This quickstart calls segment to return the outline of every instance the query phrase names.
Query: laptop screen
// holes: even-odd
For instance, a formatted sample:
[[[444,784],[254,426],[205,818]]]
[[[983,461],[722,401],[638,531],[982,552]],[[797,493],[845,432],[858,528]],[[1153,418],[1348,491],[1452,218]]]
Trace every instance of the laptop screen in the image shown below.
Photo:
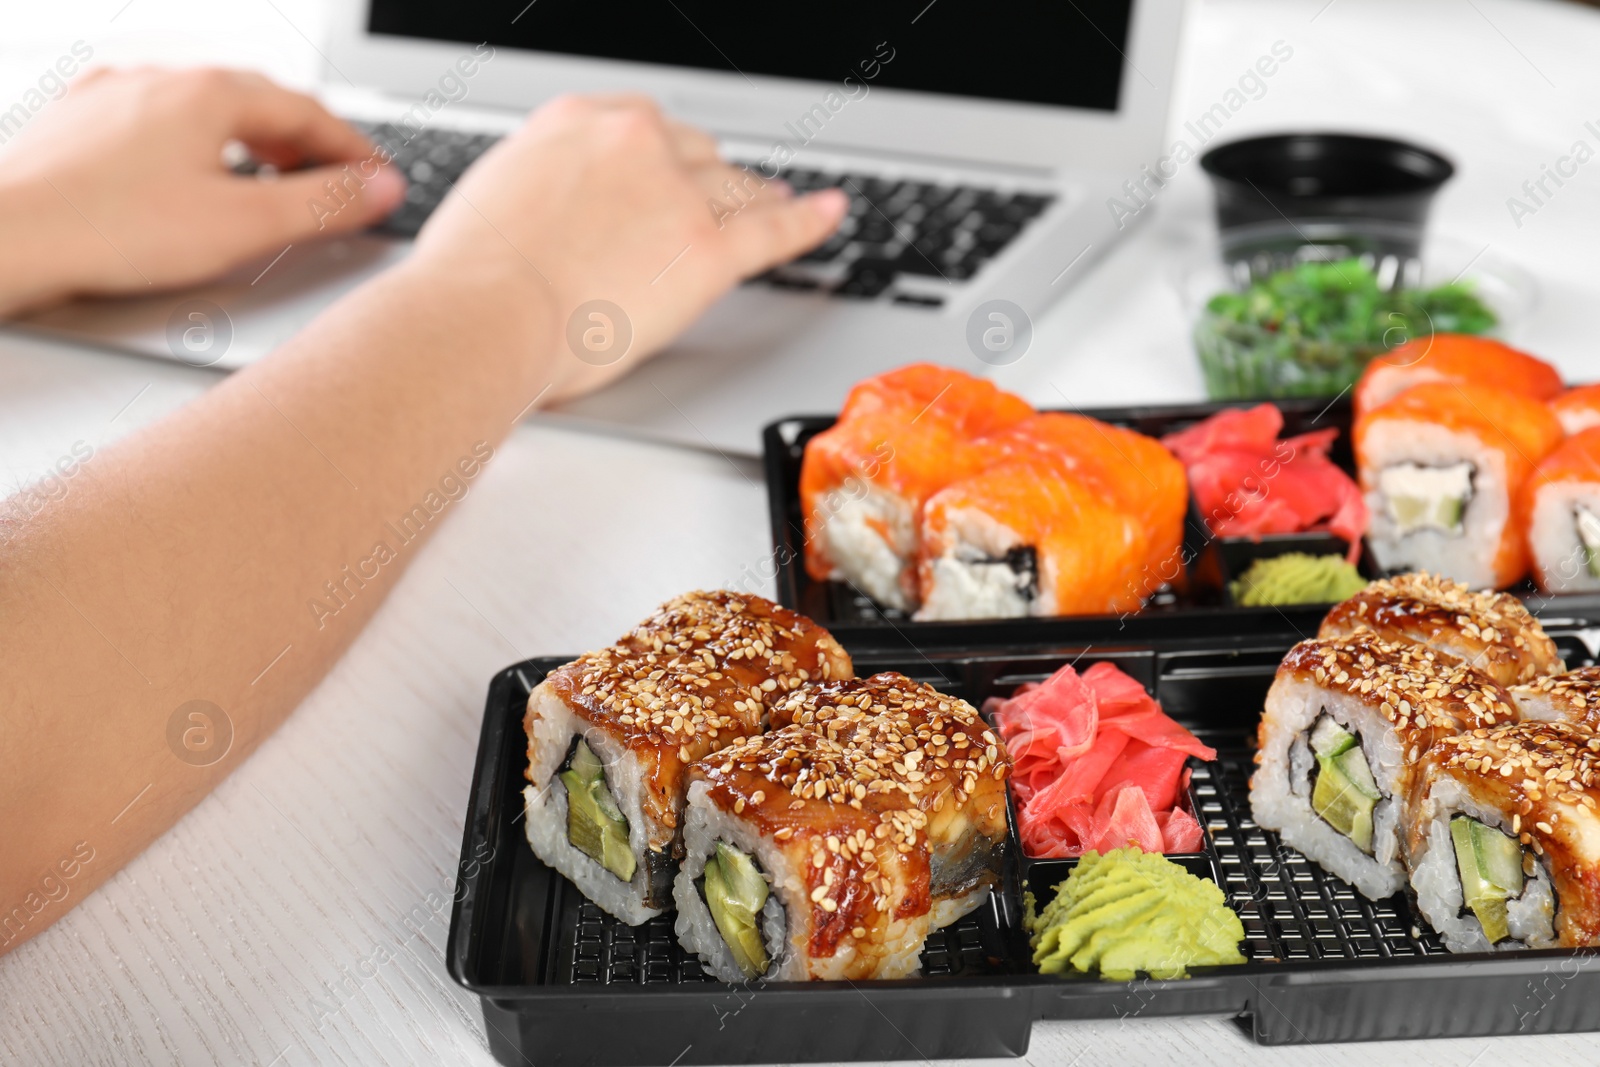
[[[1131,0],[819,0],[783,7],[742,0],[497,0],[493,4],[477,0],[371,0],[369,32],[622,60],[841,83],[847,78],[900,89],[1115,112],[1130,21]]]

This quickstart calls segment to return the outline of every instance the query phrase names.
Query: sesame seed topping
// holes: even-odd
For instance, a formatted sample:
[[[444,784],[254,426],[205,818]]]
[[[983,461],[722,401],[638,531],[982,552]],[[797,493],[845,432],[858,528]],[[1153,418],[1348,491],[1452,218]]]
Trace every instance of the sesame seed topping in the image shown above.
[[[1516,714],[1508,692],[1484,673],[1420,645],[1390,643],[1367,630],[1348,635],[1300,642],[1284,659],[1279,673],[1315,678],[1319,686],[1343,691],[1375,709],[1402,730],[1469,730],[1515,720]]]
[[[1371,583],[1364,589],[1329,612],[1318,635],[1325,638],[1370,631],[1389,641],[1426,643],[1446,659],[1472,663],[1503,686],[1526,681],[1562,670],[1559,653],[1551,639],[1521,601],[1508,593],[1474,592],[1466,584],[1423,573],[1409,573]]]

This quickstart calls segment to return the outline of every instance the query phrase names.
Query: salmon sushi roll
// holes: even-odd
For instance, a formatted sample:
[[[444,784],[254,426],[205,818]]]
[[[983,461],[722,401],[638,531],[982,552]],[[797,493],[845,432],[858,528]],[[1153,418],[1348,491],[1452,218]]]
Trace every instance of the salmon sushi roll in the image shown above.
[[[1177,577],[1189,491],[1183,464],[1160,441],[1134,431],[1075,414],[1041,413],[991,437],[984,445],[1001,456],[1050,461],[1064,478],[1082,479],[1138,519],[1148,539],[1148,552],[1141,577],[1150,592]]]
[[[1568,435],[1576,435],[1588,429],[1600,426],[1600,383],[1571,388],[1550,401],[1550,406]]]
[[[1553,593],[1600,590],[1600,426],[1569,437],[1540,462],[1525,487],[1520,509],[1526,523],[1526,539],[1531,557],[1533,577],[1542,590]]]
[[[691,767],[683,864],[674,888],[677,933],[685,949],[698,955],[711,973],[727,982],[764,978],[781,981],[886,979],[914,975],[928,934],[981,905],[999,880],[1006,836],[1005,780],[1009,767],[1000,743],[971,706],[897,674],[880,674],[869,679],[804,687],[774,709],[774,732],[746,740]]]
[[[1391,644],[1365,631],[1351,636],[1299,642],[1282,661],[1267,697],[1258,733],[1257,768],[1250,780],[1250,806],[1255,821],[1372,900],[1387,898],[1407,884],[1402,832],[1408,824],[1419,760],[1432,746],[1449,736],[1516,720],[1508,692],[1482,672],[1416,644]]]
[[[616,644],[584,656],[550,673],[530,694],[524,721],[528,742],[525,833],[534,852],[605,911],[633,926],[670,907],[672,883],[680,859],[686,769],[693,761],[764,730],[768,703],[809,682],[852,675],[850,657],[822,627],[763,598],[717,592],[688,594],[670,602]]]
[[[835,425],[807,442],[801,468],[800,501],[806,528],[805,564],[812,579],[844,581],[884,606],[910,612],[920,604],[916,567],[921,509],[927,499],[950,483],[976,472],[985,460],[972,442],[1029,417],[1033,409],[1024,401],[983,380],[949,368],[920,363],[869,379],[854,386]]]
[[[1435,381],[1415,386],[1359,416],[1354,427],[1354,444],[1361,485],[1371,515],[1367,539],[1378,566],[1385,570],[1427,570],[1479,588],[1504,588],[1525,575],[1528,561],[1519,496],[1535,465],[1561,441],[1561,425],[1543,402],[1500,389],[1464,383]]]
[[[1389,642],[1424,644],[1442,655],[1473,665],[1502,685],[1511,686],[1563,671],[1565,667],[1557,648],[1540,623],[1519,599],[1507,593],[1471,591],[1465,584],[1423,573],[1410,573],[1376,581],[1327,612],[1318,634],[1325,639],[1368,631]]]
[[[1584,948],[1600,942],[1600,736],[1560,722],[1524,722],[1466,733],[1442,741],[1422,760],[1407,838],[1411,885],[1420,910],[1453,952],[1536,948]]]
[[[1139,576],[1152,554],[1149,532],[1137,515],[1122,508],[1091,480],[1063,475],[1052,460],[1036,458],[997,466],[945,488],[930,498],[924,509],[918,570],[923,601],[915,617],[918,621],[1112,613],[1136,610],[1142,602]]]
[[[1437,334],[1412,340],[1372,360],[1357,383],[1353,395],[1353,409],[1357,417],[1384,404],[1415,385],[1431,382],[1490,383],[1497,388],[1539,401],[1551,401],[1565,388],[1560,375],[1549,363],[1493,339],[1467,334]]]

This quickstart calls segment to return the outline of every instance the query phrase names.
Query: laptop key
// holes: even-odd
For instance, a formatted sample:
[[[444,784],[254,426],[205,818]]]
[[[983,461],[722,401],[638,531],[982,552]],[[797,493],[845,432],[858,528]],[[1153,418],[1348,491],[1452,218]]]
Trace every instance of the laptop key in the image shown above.
[[[896,267],[894,263],[877,260],[862,260],[853,265],[849,274],[833,291],[834,295],[857,298],[874,298],[882,294],[893,283]]]
[[[1011,209],[1020,213],[1026,213],[1026,217],[1030,218],[1043,212],[1055,198],[1049,196],[1030,194],[1016,194],[1011,199],[1008,206]]]
[[[801,262],[826,262],[835,258],[846,248],[854,243],[851,237],[845,234],[836,234],[811,251],[800,257]]]
[[[875,213],[864,216],[855,237],[859,242],[870,244],[877,244],[886,242],[898,236],[898,232],[893,222],[885,216]]]

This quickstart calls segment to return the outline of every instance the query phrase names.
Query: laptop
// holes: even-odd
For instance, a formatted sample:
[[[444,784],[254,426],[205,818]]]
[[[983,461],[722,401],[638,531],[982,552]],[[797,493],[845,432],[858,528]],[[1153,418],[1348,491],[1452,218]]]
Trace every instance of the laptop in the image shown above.
[[[852,209],[839,234],[803,258],[740,286],[670,348],[605,390],[551,410],[548,416],[606,430],[735,454],[757,454],[763,425],[786,414],[836,410],[852,382],[907,362],[927,359],[984,374],[1022,354],[1032,322],[1116,242],[1128,223],[1110,203],[1148,185],[1165,129],[1183,0],[914,0],[865,4],[828,0],[775,10],[722,0],[518,0],[441,4],[431,0],[334,0],[323,98],[389,148],[411,182],[406,204],[372,233],[296,245],[199,289],[153,297],[81,302],[33,315],[21,327],[132,352],[230,369],[261,358],[350,288],[407,255],[411,237],[466,167],[530,109],[561,92],[633,90],[651,94],[672,114],[715,133],[727,158],[805,191],[837,184],[852,196]]]

